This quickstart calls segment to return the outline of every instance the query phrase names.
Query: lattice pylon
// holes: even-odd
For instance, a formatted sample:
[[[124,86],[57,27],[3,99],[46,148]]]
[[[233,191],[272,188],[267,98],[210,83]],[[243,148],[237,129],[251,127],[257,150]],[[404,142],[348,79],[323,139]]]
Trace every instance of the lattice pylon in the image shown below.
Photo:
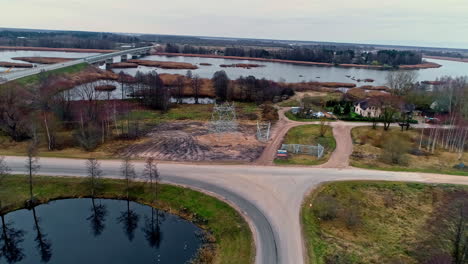
[[[238,127],[238,123],[237,121],[235,107],[234,103],[230,104],[231,103],[225,103],[220,105],[216,104],[214,105],[210,125],[210,130],[214,133],[226,133],[233,132],[237,131]]]
[[[270,134],[271,122],[266,122],[259,123],[261,122],[257,121],[257,139],[260,141],[265,142],[269,140],[270,138]]]

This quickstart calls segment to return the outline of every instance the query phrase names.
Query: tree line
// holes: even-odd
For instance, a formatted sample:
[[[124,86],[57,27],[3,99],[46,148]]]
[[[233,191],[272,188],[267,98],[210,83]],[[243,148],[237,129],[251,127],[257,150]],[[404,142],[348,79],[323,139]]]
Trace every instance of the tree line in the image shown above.
[[[111,33],[81,32],[63,31],[38,32],[34,31],[24,31],[4,30],[0,32],[0,45],[11,46],[48,47],[51,48],[71,48],[94,49],[112,49],[116,48],[123,43],[138,43],[142,41],[137,37]],[[142,45],[145,43],[139,43]]]
[[[266,49],[260,48],[228,47],[217,50],[212,50],[202,47],[197,47],[189,45],[180,45],[168,43],[164,49],[165,52],[172,53],[208,54],[220,51],[220,55],[242,57],[248,57],[272,59],[318,62],[340,64],[386,65],[394,67],[401,65],[413,65],[422,63],[422,52],[405,50],[401,51],[397,50],[380,50],[376,52],[370,51],[363,51],[359,49],[345,49],[333,46],[324,46],[320,45],[314,46],[294,46],[287,48]]]

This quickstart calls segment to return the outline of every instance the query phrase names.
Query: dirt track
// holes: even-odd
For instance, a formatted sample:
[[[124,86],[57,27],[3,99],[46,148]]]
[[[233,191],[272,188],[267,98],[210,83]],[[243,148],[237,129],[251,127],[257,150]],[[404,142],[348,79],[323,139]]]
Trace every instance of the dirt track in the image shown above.
[[[363,124],[337,121],[329,124],[333,129],[333,133],[337,147],[327,162],[316,167],[327,168],[347,168],[349,165],[349,158],[353,151],[353,145],[351,135],[351,130],[353,127],[362,125]],[[291,108],[282,108],[278,111],[279,115],[279,120],[272,129],[271,138],[263,153],[255,163],[259,165],[273,165],[273,161],[276,157],[276,153],[280,146],[285,136],[290,129],[297,126],[311,124],[320,124],[320,121],[306,122],[299,122],[290,120],[285,116],[285,112],[289,111]]]
[[[238,132],[230,133],[224,133],[219,135],[210,133],[208,124],[201,122],[179,122],[175,123],[165,123],[160,125],[147,134],[146,139],[123,150],[121,154],[133,157],[152,157],[158,160],[183,161],[230,161],[251,162],[257,159],[264,149],[264,144],[257,141],[255,137],[255,131],[253,126],[240,125]]]

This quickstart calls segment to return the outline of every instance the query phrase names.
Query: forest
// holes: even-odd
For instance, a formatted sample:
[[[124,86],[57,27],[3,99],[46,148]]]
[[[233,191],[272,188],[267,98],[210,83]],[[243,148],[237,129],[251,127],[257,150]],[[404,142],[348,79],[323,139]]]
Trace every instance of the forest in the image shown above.
[[[234,47],[227,47],[221,50],[214,50],[206,47],[187,45],[180,45],[168,43],[165,47],[164,51],[170,53],[208,54],[212,54],[215,52],[221,52],[224,56],[247,57],[288,60],[318,62],[340,64],[382,65],[396,67],[400,65],[414,65],[422,63],[422,53],[415,51],[382,50],[376,51],[367,51],[359,49],[353,49],[349,47],[325,46],[320,45],[312,46],[292,46],[288,48],[278,48],[274,49],[258,48]]]

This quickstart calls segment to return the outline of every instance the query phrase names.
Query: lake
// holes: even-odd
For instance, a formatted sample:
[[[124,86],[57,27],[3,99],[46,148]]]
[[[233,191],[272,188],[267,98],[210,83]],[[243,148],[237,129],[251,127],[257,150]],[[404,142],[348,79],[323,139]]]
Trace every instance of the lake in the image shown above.
[[[177,56],[173,57],[153,55],[141,58],[147,60],[184,62],[196,64],[199,68],[191,72],[203,78],[211,78],[214,72],[221,70],[225,71],[232,80],[242,76],[252,75],[258,78],[264,78],[276,81],[283,79],[287,82],[318,81],[321,82],[340,82],[355,83],[359,86],[362,85],[386,85],[386,77],[389,71],[370,69],[333,67],[307,66],[284,63],[226,59]],[[443,66],[439,68],[414,70],[418,73],[418,81],[434,80],[438,77],[447,76],[463,76],[468,75],[468,63],[430,59],[426,59],[427,61],[437,63]],[[124,69],[114,69],[114,72],[123,71],[134,76],[137,71],[147,72],[155,70],[159,73],[176,73],[185,75],[186,70],[158,69],[151,67],[139,66],[138,68]],[[218,65],[225,64],[232,64],[236,63],[252,63],[266,66],[248,69],[240,68],[223,68]],[[376,80],[372,83],[357,82],[345,76],[350,76],[361,80],[369,78]],[[199,64],[208,62],[212,66],[204,66]]]
[[[19,60],[14,60],[11,58],[18,57],[50,57],[73,58],[81,58],[96,55],[99,53],[83,53],[71,52],[49,51],[40,51],[18,50],[0,50],[0,61],[7,62],[26,63],[36,65],[40,65],[35,63],[31,63]],[[0,67],[0,72],[6,71],[9,68]],[[22,70],[20,69],[11,69],[14,70]]]
[[[94,264],[110,263],[115,264],[142,263],[166,263],[183,264],[193,258],[202,244],[202,230],[192,223],[174,215],[138,203],[119,200],[88,199],[76,199],[60,200],[37,206],[34,210],[20,210],[9,213],[4,217],[5,221],[1,223],[0,235],[6,231],[9,243],[5,244],[5,239],[0,240],[0,263],[10,263],[33,264],[41,263]],[[7,262],[6,255],[12,260]]]
[[[341,82],[356,83],[358,86],[370,84],[375,85],[386,85],[386,77],[389,71],[371,69],[353,68],[310,66],[299,65],[284,63],[226,59],[176,56],[166,56],[152,55],[141,58],[146,60],[167,61],[185,62],[197,65],[198,69],[192,70],[193,74],[197,74],[201,77],[206,78],[211,78],[216,71],[225,70],[231,79],[235,79],[241,76],[245,76],[252,75],[258,78],[264,78],[276,81],[283,80],[290,82],[315,81],[326,82]],[[424,81],[428,80],[432,81],[439,77],[446,76],[463,76],[468,75],[468,63],[431,59],[424,59],[430,62],[434,62],[443,65],[439,68],[413,70],[418,73],[418,81]],[[90,56],[96,54],[92,53],[58,52],[52,51],[22,51],[0,51],[0,61],[19,62],[11,59],[13,57],[39,56],[48,57],[55,57],[78,58]],[[186,70],[161,69],[152,67],[139,66],[138,68],[120,69],[114,69],[114,73],[122,71],[134,75],[138,71],[148,72],[155,70],[159,73],[170,73],[185,74]],[[219,66],[222,64],[233,64],[236,63],[251,63],[265,65],[265,67],[261,67],[248,69],[240,68],[223,68]],[[362,80],[370,78],[376,81],[372,83],[357,82],[349,77]],[[113,59],[115,63],[120,61],[120,56]],[[212,64],[209,66],[204,66],[199,64],[206,63]],[[0,67],[0,72],[7,69]]]

